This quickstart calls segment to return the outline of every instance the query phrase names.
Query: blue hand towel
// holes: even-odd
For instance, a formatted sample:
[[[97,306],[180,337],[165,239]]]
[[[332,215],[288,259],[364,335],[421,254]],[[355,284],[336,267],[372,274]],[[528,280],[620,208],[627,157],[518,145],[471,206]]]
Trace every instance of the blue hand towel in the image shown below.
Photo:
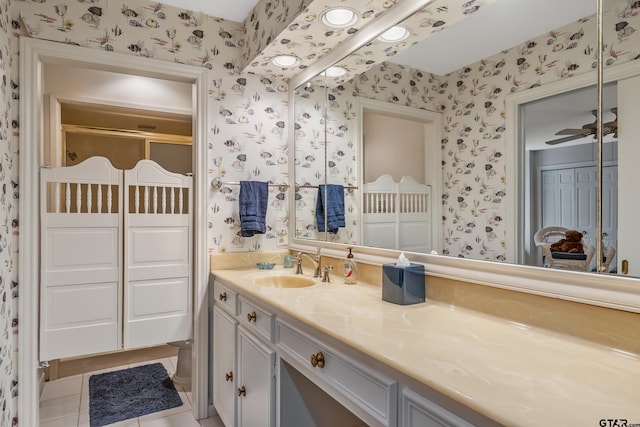
[[[344,187],[341,185],[328,184],[326,187],[326,200],[327,204],[326,208],[327,216],[327,231],[336,235],[339,227],[345,227],[344,204]],[[319,185],[318,195],[316,205],[316,218],[318,231],[325,232],[325,204],[325,185]]]
[[[251,237],[255,234],[264,234],[266,231],[266,222],[265,222],[268,199],[268,184],[265,182],[251,181],[240,181],[239,206],[239,211],[241,226],[241,236],[246,237]]]

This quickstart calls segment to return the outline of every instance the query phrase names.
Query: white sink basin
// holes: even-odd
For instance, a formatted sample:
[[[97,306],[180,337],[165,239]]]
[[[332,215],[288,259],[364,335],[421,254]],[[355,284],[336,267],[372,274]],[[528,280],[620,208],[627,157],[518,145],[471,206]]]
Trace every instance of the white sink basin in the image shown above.
[[[265,287],[280,288],[302,288],[312,286],[316,284],[316,280],[299,275],[283,274],[268,274],[270,275],[259,276],[254,278],[253,281],[256,285]]]

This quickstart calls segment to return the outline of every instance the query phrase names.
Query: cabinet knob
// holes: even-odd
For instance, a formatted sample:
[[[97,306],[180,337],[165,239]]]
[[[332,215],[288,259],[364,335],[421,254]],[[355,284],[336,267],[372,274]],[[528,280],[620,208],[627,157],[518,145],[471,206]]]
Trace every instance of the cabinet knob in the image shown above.
[[[317,352],[319,353],[313,354],[311,356],[311,363],[312,367],[324,368],[325,364],[324,354],[321,352]]]
[[[230,372],[226,373],[225,376],[225,380],[228,381],[233,381],[233,374],[231,370]]]
[[[253,322],[255,323],[257,319],[257,315],[255,311],[254,311],[250,313],[247,313],[247,319],[249,322]]]
[[[219,294],[219,300],[222,301],[227,301],[227,296],[226,292]]]
[[[242,397],[246,396],[246,390],[244,384],[242,387],[238,388],[237,393],[237,394],[240,398],[241,395]]]

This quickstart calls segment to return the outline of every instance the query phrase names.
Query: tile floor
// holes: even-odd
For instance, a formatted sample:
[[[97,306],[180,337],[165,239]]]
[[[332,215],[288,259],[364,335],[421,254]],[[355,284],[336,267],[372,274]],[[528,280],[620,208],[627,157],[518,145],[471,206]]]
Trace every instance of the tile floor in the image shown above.
[[[46,383],[40,398],[40,427],[90,427],[89,417],[88,386],[89,377],[94,374],[127,368],[150,363],[161,362],[172,376],[176,368],[177,357],[142,362],[63,378]],[[223,423],[216,417],[198,421],[193,417],[190,391],[185,391],[183,387],[176,386],[184,405],[175,408],[119,422],[111,425],[121,427],[224,427]]]

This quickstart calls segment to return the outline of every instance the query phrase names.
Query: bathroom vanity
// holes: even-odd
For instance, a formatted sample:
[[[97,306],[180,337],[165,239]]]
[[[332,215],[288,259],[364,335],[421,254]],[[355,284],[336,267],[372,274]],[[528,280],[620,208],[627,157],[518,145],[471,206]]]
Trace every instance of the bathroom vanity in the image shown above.
[[[318,421],[321,416],[354,417],[352,422],[330,425],[422,426],[551,425],[598,425],[601,419],[627,419],[629,423],[640,422],[639,398],[640,384],[631,378],[640,378],[640,361],[637,356],[564,335],[509,322],[499,318],[433,301],[407,306],[401,306],[382,301],[380,287],[363,283],[345,286],[339,278],[332,283],[313,282],[310,286],[272,287],[264,276],[292,275],[290,271],[278,267],[272,272],[259,272],[255,269],[212,270],[213,328],[213,404],[227,426],[253,426],[326,425]]]

